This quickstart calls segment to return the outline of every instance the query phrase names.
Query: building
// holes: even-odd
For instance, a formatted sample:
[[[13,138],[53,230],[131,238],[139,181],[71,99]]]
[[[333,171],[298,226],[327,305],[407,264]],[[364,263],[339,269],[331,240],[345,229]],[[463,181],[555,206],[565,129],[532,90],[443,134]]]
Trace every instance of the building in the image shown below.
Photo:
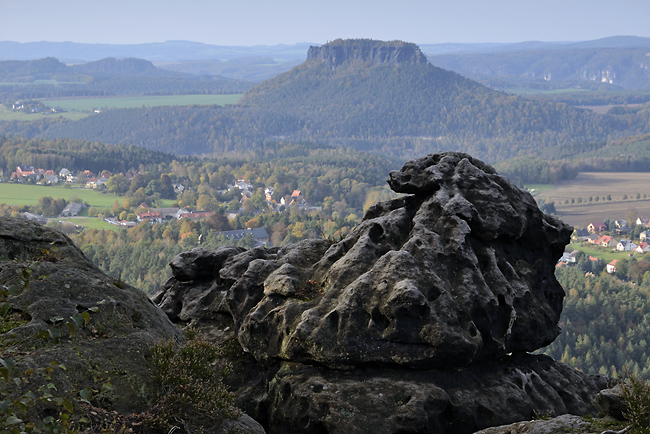
[[[174,219],[178,219],[177,215],[180,209],[178,208],[153,208],[149,211],[159,212],[162,216],[163,219],[167,220]]]
[[[569,263],[576,263],[576,257],[578,253],[578,250],[574,250],[571,252],[564,252],[560,260],[559,259],[560,262]]]
[[[73,217],[78,215],[79,213],[83,208],[83,204],[79,203],[69,203],[62,211],[60,215],[62,217]]]
[[[587,225],[587,230],[591,233],[598,233],[603,232],[608,230],[608,227],[602,222],[595,222],[593,223],[589,223],[588,227]]]
[[[636,249],[637,245],[631,241],[626,239],[623,239],[619,241],[620,242],[616,245],[616,249],[619,251],[632,251]]]
[[[25,213],[20,214],[25,218],[30,221],[36,222],[40,224],[44,225],[47,223],[47,219],[44,217],[40,215],[33,214],[28,212],[23,212]]]
[[[614,259],[616,260],[613,260],[609,263],[607,264],[606,269],[607,273],[612,274],[616,272],[616,266],[618,262],[618,260]]]
[[[256,246],[267,245],[270,243],[270,237],[267,231],[263,228],[251,228],[243,230],[225,231],[217,233],[217,236],[223,235],[227,239],[236,242],[246,237],[247,235],[252,234]]]
[[[189,212],[179,213],[177,218],[179,219],[183,219],[185,218],[193,220],[203,220],[215,214],[217,214],[213,211],[192,211],[194,212]]]
[[[163,218],[160,212],[156,212],[148,211],[146,212],[142,212],[137,214],[137,220],[140,222],[144,221],[148,221],[152,223],[161,223],[163,222]]]

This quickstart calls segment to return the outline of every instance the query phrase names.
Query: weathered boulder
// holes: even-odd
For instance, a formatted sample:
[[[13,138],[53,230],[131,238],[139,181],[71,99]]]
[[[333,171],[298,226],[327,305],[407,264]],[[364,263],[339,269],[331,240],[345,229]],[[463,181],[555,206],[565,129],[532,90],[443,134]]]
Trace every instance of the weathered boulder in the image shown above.
[[[448,152],[408,162],[401,171],[390,173],[389,186],[406,196],[370,207],[360,225],[338,244],[322,240],[307,240],[280,248],[257,248],[244,252],[223,248],[209,254],[221,258],[220,264],[190,281],[185,276],[192,274],[178,269],[153,300],[175,321],[192,322],[217,339],[236,338],[247,356],[237,358],[238,367],[251,381],[240,378],[233,383],[239,405],[272,433],[414,432],[467,433],[483,428],[531,418],[535,414],[594,413],[593,396],[607,385],[604,377],[590,377],[546,357],[525,355],[550,343],[559,334],[558,322],[565,293],[554,277],[554,266],[569,239],[571,228],[539,210],[533,198],[487,165],[465,154]],[[192,251],[188,257],[203,256],[206,252]]]
[[[269,432],[287,434],[294,432],[365,433],[389,434],[398,432],[409,433],[472,433],[479,429],[518,420],[529,420],[537,414],[543,415],[580,414],[592,413],[596,410],[590,403],[595,390],[604,387],[606,381],[604,377],[587,378],[569,367],[544,356],[520,355],[493,362],[485,362],[460,369],[414,370],[387,369],[379,367],[340,371],[289,362],[284,362],[268,384],[264,397],[269,415]],[[254,408],[246,410],[253,415]]]
[[[477,432],[474,434],[554,434],[560,432],[588,433],[593,431],[587,429],[592,425],[580,417],[575,415],[566,414],[549,420],[539,420],[520,422],[503,426],[488,428]]]
[[[271,358],[322,364],[334,367],[380,364],[420,368],[464,366],[478,360],[519,352],[533,351],[551,343],[559,332],[558,323],[564,292],[554,277],[554,266],[570,236],[570,228],[539,210],[533,198],[486,165],[463,154],[447,153],[434,155],[407,163],[400,172],[392,172],[389,182],[394,190],[413,195],[371,206],[360,225],[344,240],[331,246],[322,256],[323,242],[314,240],[286,248],[259,272],[250,267],[260,265],[251,262],[244,276],[254,273],[259,282],[255,285],[242,284],[247,277],[237,280],[230,291],[230,307],[240,328],[238,334],[241,344],[262,363]],[[309,261],[303,254],[285,257],[282,252],[313,251]],[[251,303],[241,304],[240,292],[244,292]],[[314,293],[307,297],[297,296],[301,291]],[[222,271],[222,278],[233,265],[226,265]]]
[[[116,410],[130,412],[142,410],[154,395],[153,367],[148,350],[157,342],[166,339],[183,340],[182,333],[141,291],[107,276],[85,257],[67,236],[24,219],[0,218],[0,281],[5,285],[16,284],[17,270],[30,265],[34,270],[29,278],[29,287],[21,294],[9,297],[8,304],[13,314],[21,316],[25,323],[0,335],[0,343],[4,353],[9,349],[20,351],[29,350],[20,360],[25,366],[44,367],[54,360],[68,367],[60,386],[66,390],[80,390],[87,387],[100,388],[104,382],[111,382],[114,392],[104,394],[107,404]],[[86,327],[76,327],[74,336],[68,336],[69,332],[64,324],[72,317],[87,311],[91,319]],[[62,333],[62,341],[56,345],[52,340],[34,337],[38,332],[49,330]]]
[[[618,420],[624,420],[624,413],[630,410],[629,409],[623,396],[623,388],[621,383],[614,385],[613,387],[601,390],[595,397],[595,404],[603,415],[612,417]]]
[[[56,388],[55,395],[75,401],[82,389],[95,390],[93,404],[102,407],[93,409],[92,417],[103,422],[126,417],[141,412],[145,414],[161,393],[161,385],[156,379],[151,350],[155,344],[169,340],[184,341],[182,332],[168,317],[139,290],[104,274],[63,234],[24,219],[0,218],[0,282],[3,292],[0,298],[4,313],[0,318],[0,358],[16,362],[15,376],[25,380],[14,393],[23,394],[29,391],[40,397],[38,378],[29,378],[29,370],[63,365],[66,369],[54,369],[51,381]],[[203,426],[203,433],[243,432],[264,433],[263,427],[243,413],[239,418],[224,421],[221,426]],[[219,261],[209,252],[203,252],[193,275],[212,280],[215,276],[204,271],[210,260]],[[141,431],[141,418],[137,424],[141,432],[155,432],[151,430]],[[11,285],[13,295],[5,292]]]

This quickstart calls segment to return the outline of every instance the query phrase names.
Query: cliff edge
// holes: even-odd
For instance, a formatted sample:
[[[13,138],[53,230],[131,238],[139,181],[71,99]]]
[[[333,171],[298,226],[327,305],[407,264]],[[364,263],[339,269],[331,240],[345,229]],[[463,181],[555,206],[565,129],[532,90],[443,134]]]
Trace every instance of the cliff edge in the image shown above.
[[[317,60],[326,63],[330,69],[334,69],[344,63],[352,60],[356,60],[378,64],[391,64],[395,65],[404,63],[423,64],[429,63],[427,59],[416,44],[399,41],[379,41],[367,39],[354,39],[346,40],[338,39],[321,46],[311,46],[308,51],[307,56],[307,60]]]

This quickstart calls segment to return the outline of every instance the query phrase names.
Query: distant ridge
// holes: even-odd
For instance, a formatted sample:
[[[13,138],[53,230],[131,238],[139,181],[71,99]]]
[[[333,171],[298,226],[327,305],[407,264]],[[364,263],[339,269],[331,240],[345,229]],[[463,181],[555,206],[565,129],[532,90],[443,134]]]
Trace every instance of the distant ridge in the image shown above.
[[[89,73],[111,75],[126,75],[130,76],[147,75],[157,75],[182,76],[185,74],[176,73],[169,71],[158,70],[151,62],[143,59],[129,58],[124,59],[106,58],[97,61],[71,66],[72,70],[81,73]]]
[[[110,110],[79,121],[53,126],[42,134],[50,139],[68,137],[108,143],[134,144],[181,154],[216,155],[225,151],[247,152],[265,146],[267,142],[314,142],[375,152],[398,158],[408,158],[442,150],[458,150],[471,153],[491,162],[501,161],[519,155],[533,155],[545,158],[554,158],[582,151],[588,143],[603,143],[609,134],[631,129],[638,133],[646,131],[649,124],[641,118],[631,117],[602,116],[567,106],[524,99],[498,92],[453,72],[434,66],[426,61],[417,45],[399,41],[384,42],[364,39],[334,41],[323,46],[311,48],[305,61],[289,71],[263,82],[247,91],[236,106],[219,108],[203,107]]]

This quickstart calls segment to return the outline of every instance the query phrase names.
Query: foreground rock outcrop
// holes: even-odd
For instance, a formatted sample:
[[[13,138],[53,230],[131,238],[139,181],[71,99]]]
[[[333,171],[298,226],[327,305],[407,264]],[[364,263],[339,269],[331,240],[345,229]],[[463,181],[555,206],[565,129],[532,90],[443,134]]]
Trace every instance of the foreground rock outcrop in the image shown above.
[[[42,380],[31,370],[52,369],[49,390],[57,399],[67,399],[76,406],[74,412],[81,412],[77,406],[80,396],[98,407],[86,414],[98,428],[103,421],[123,421],[129,415],[145,411],[153,405],[161,392],[161,385],[155,378],[156,369],[152,359],[151,349],[155,344],[171,340],[184,343],[183,333],[142,292],[104,274],[65,235],[24,219],[0,218],[0,274],[2,315],[0,319],[0,356],[4,367],[16,365],[2,372],[3,376],[18,378],[16,389],[12,378],[7,390],[3,382],[3,405],[0,414],[0,428],[5,426],[4,419],[12,405],[23,393],[31,392],[33,397],[41,397]],[[224,421],[223,428],[206,426],[204,432],[216,434],[238,428],[240,432],[264,432],[259,425],[245,415],[238,419]],[[45,400],[25,400],[30,417],[49,412],[56,416],[61,409],[43,407]],[[142,418],[132,417],[138,432],[160,432],[143,428]]]
[[[179,255],[172,263],[174,276],[153,299],[173,321],[195,323],[216,340],[235,336],[246,355],[239,360],[250,381],[241,378],[237,395],[245,410],[274,433],[435,432],[471,433],[479,429],[529,418],[534,414],[594,413],[593,396],[607,385],[605,377],[588,377],[548,358],[526,354],[549,344],[556,337],[564,292],[554,277],[554,266],[570,236],[571,228],[538,210],[535,200],[487,165],[463,153],[441,153],[408,162],[400,172],[392,172],[388,181],[393,190],[407,195],[369,208],[362,223],[343,240],[333,244],[325,240],[308,240],[281,248],[258,248],[246,251],[231,246],[213,252],[197,249]]]
[[[153,367],[148,351],[156,342],[169,339],[183,340],[182,334],[142,292],[105,275],[63,234],[23,219],[1,218],[0,223],[0,281],[5,285],[15,284],[17,270],[30,265],[34,270],[29,279],[29,287],[21,294],[9,298],[8,302],[12,313],[20,316],[25,323],[0,335],[4,357],[11,356],[6,350],[25,354],[19,359],[27,366],[44,367],[54,360],[67,366],[66,376],[60,376],[62,383],[59,387],[65,390],[81,390],[88,387],[100,389],[103,383],[110,382],[115,389],[103,397],[111,408],[125,412],[142,411],[154,394]],[[77,327],[75,335],[67,340],[66,319],[87,311],[90,319],[87,327]],[[53,340],[35,337],[39,331],[61,332],[63,340],[60,344],[54,344]]]

